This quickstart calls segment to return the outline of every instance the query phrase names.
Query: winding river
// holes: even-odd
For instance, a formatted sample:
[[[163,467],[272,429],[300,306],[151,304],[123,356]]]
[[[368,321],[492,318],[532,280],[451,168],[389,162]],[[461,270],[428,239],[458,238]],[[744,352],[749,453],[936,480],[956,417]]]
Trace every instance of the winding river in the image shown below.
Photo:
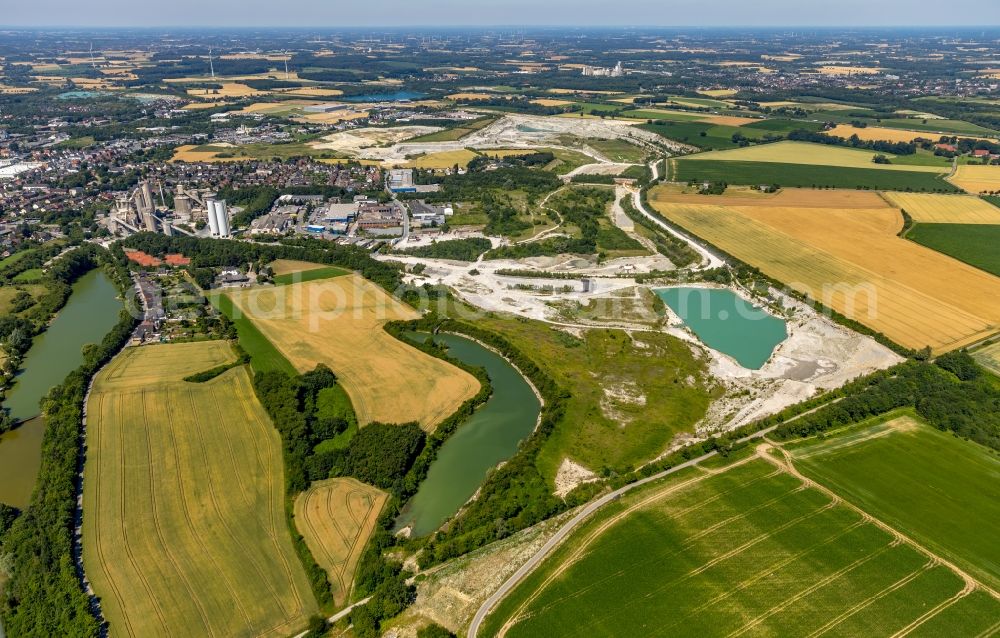
[[[65,306],[59,311],[47,330],[36,337],[22,364],[22,370],[3,404],[22,425],[0,437],[0,501],[21,508],[28,504],[40,464],[44,423],[40,416],[39,403],[52,387],[60,384],[69,373],[83,363],[82,347],[89,343],[99,343],[117,322],[122,305],[116,287],[103,271],[97,269],[82,276],[73,286],[72,293]]]
[[[542,406],[531,386],[514,367],[498,354],[467,338],[450,334],[441,334],[434,338],[447,345],[449,354],[467,365],[484,368],[491,381],[493,394],[442,446],[417,494],[405,505],[396,522],[398,528],[412,526],[411,535],[419,536],[431,533],[457,512],[475,493],[491,468],[514,455],[520,442],[534,429]],[[413,335],[414,339],[426,339],[428,335]]]

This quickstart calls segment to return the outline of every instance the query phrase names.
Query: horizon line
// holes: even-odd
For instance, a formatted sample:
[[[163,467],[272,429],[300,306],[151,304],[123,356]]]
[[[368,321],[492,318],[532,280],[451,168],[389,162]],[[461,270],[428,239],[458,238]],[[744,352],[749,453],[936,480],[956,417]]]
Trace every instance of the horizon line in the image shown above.
[[[761,24],[757,25],[723,24],[716,25],[706,24],[654,25],[627,24],[607,25],[539,24],[486,24],[446,25],[429,23],[404,25],[378,24],[330,25],[243,25],[199,24],[184,25],[176,24],[86,25],[40,24],[0,25],[0,30],[35,29],[51,29],[84,31],[92,29],[229,29],[233,30],[250,29],[275,30],[288,29],[317,30],[396,29],[544,29],[610,30],[623,29],[663,30],[680,29],[718,29],[735,30],[811,28],[815,29],[912,29],[933,30],[962,29],[985,30],[1000,29],[1000,24],[953,24],[941,25],[919,24],[849,24],[833,25],[811,24]]]

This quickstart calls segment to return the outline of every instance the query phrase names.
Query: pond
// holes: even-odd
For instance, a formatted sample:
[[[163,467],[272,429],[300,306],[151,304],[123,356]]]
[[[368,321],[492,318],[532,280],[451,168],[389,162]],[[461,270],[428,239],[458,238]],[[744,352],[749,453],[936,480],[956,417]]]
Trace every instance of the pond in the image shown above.
[[[22,509],[28,505],[41,462],[41,448],[45,425],[43,417],[36,417],[25,422],[17,428],[0,436],[0,502]]]
[[[656,290],[657,294],[680,318],[706,346],[730,356],[747,369],[760,369],[768,360],[777,346],[787,338],[787,326],[785,321],[748,302],[731,290],[710,288],[678,287]]]
[[[421,536],[432,532],[458,511],[476,492],[491,468],[515,455],[519,443],[534,430],[542,406],[532,388],[516,369],[502,357],[472,340],[452,334],[440,334],[434,339],[447,345],[449,354],[467,365],[484,368],[491,381],[493,394],[441,447],[416,495],[406,504],[396,522],[398,528],[412,525],[412,536]],[[412,335],[414,339],[426,339],[429,335]]]
[[[413,100],[424,98],[426,94],[408,91],[397,91],[393,92],[364,94],[364,95],[345,96],[341,99],[348,102],[358,102],[362,103],[375,102],[389,102]]]
[[[22,371],[17,377],[3,404],[14,419],[27,422],[22,426],[0,438],[0,481],[0,500],[15,505],[28,500],[38,470],[41,452],[41,435],[44,431],[42,420],[34,418],[40,414],[39,403],[52,387],[61,383],[69,373],[83,363],[82,348],[87,343],[99,343],[117,322],[122,303],[118,298],[118,290],[104,272],[98,269],[84,275],[73,286],[71,295],[65,306],[59,311],[47,330],[36,337],[22,364]],[[12,480],[13,475],[20,477],[17,481]]]

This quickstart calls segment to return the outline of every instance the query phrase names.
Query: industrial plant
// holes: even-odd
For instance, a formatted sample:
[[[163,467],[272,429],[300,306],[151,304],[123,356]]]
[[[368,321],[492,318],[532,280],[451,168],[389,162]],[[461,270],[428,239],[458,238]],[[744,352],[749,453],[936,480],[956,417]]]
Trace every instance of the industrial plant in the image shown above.
[[[193,236],[206,234],[195,229],[207,227],[209,236],[224,238],[231,237],[231,227],[228,206],[225,200],[218,199],[215,192],[210,190],[187,190],[181,185],[177,185],[173,198],[173,209],[168,208],[162,185],[158,185],[159,207],[154,194],[152,184],[147,180],[142,182],[130,193],[119,196],[106,219],[107,228],[113,235],[124,236],[144,231],[162,233],[170,237],[175,232]]]

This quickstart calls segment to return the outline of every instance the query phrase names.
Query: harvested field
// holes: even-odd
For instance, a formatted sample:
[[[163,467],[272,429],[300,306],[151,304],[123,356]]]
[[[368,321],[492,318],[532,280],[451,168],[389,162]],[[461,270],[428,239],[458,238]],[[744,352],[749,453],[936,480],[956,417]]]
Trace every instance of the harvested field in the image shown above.
[[[327,364],[337,375],[351,399],[361,425],[376,421],[389,423],[418,422],[429,431],[479,391],[479,383],[473,376],[391,337],[381,328],[387,321],[416,319],[420,314],[358,275],[349,275],[333,279],[300,283],[280,287],[232,290],[225,293],[235,304],[300,372],[311,370],[319,363]]]
[[[973,355],[979,364],[988,369],[998,376],[1000,376],[1000,341],[974,352]]]
[[[898,164],[875,164],[872,160],[876,153],[871,151],[816,144],[805,142],[786,141],[770,144],[752,146],[736,149],[696,154],[685,158],[685,162],[714,160],[723,161],[805,164],[813,166],[831,166],[835,167],[943,173],[948,169],[942,167]]]
[[[697,90],[696,92],[702,95],[714,98],[731,97],[737,94],[739,90],[733,89],[710,89],[708,90]]]
[[[202,97],[207,96],[215,98],[238,97],[250,97],[264,94],[267,92],[258,91],[244,84],[236,82],[224,82],[221,89],[188,89],[187,94],[196,97]]]
[[[416,158],[406,163],[406,166],[414,168],[442,170],[450,168],[457,164],[461,167],[467,166],[470,161],[479,155],[475,152],[465,149],[450,151],[444,151],[436,153],[430,153]]]
[[[906,211],[917,223],[965,224],[1000,224],[1000,208],[978,197],[961,195],[919,194],[897,192],[884,194],[888,201],[895,206]]]
[[[257,399],[244,367],[233,369],[206,383],[186,383],[182,377],[231,361],[235,355],[225,341],[128,347],[97,376],[88,406],[88,442],[84,481],[83,559],[89,577],[111,627],[111,636],[286,636],[298,632],[318,609],[284,519],[283,469],[280,438]]]
[[[879,127],[869,127],[859,128],[849,124],[839,124],[834,128],[824,132],[828,135],[845,138],[849,138],[856,134],[862,141],[881,141],[909,143],[919,139],[932,139],[937,137],[926,132],[919,132]]]
[[[952,183],[966,191],[974,194],[1000,192],[1000,166],[963,165],[958,167],[956,174],[949,179]]]
[[[459,101],[460,100],[468,101],[487,100],[497,97],[496,94],[468,92],[460,92],[447,95],[446,99]]]
[[[331,97],[343,95],[343,91],[336,89],[313,87],[301,87],[285,90],[279,90],[277,91],[289,95],[313,97]]]
[[[318,564],[327,571],[336,604],[341,607],[349,601],[355,570],[361,554],[377,522],[379,514],[387,499],[387,493],[351,478],[336,478],[314,483],[296,498],[294,506],[295,524]]]
[[[543,98],[531,99],[531,103],[546,107],[556,107],[565,106],[573,103],[573,102],[566,100]]]
[[[217,158],[217,155],[223,150],[195,150],[200,147],[193,145],[183,145],[175,148],[173,156],[169,162],[186,162],[190,163],[207,162],[242,161],[241,158]]]
[[[513,638],[524,636],[628,636],[657,635],[711,637],[734,636],[889,635],[925,623],[973,591],[954,570],[938,563],[823,490],[763,459],[752,459],[715,471],[687,470],[628,494],[603,508],[579,528],[497,606],[485,622],[480,635]],[[1000,611],[1000,603],[994,600],[980,608],[974,621],[988,627]]]
[[[655,191],[650,203],[665,217],[739,259],[757,267],[770,276],[907,347],[918,349],[928,345],[938,352],[960,348],[1000,330],[1000,279],[936,252],[895,236],[903,224],[899,211],[886,205],[874,209],[824,208],[805,206],[742,205],[678,203],[659,201]]]
[[[796,207],[850,209],[871,209],[888,207],[886,203],[876,192],[839,190],[827,190],[796,188],[785,188],[776,193],[764,193],[758,190],[751,190],[746,188],[730,187],[722,195],[709,197],[693,192],[680,192],[669,186],[656,189],[651,195],[651,202],[698,204],[702,205],[709,203],[727,206],[748,206],[765,205],[779,207]]]

